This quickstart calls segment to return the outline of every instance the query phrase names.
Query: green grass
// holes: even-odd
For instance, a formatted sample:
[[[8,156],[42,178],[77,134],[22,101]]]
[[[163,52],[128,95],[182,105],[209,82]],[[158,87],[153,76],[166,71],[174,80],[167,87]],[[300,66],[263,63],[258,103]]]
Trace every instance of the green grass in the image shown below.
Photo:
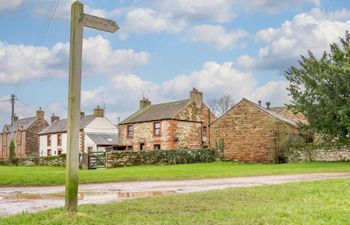
[[[13,225],[31,224],[35,225],[50,224],[60,225],[91,224],[99,225],[104,224],[208,224],[267,224],[271,225],[290,224],[350,224],[350,179],[329,180],[258,187],[230,189],[187,194],[147,198],[102,205],[80,205],[78,214],[65,214],[62,209],[54,209],[34,214],[24,214],[0,219],[0,224]]]
[[[161,166],[162,165],[138,166],[111,169],[83,170],[79,170],[79,183],[86,183],[108,182],[117,181],[129,181],[152,180],[169,180],[192,179],[215,178],[235,177],[264,175],[287,174],[326,172],[335,172],[350,171],[350,163],[346,162],[338,162],[334,163],[320,162],[280,164],[241,164],[229,162],[215,162],[213,163],[205,163]],[[60,185],[64,184],[65,170],[61,167],[10,167],[0,166],[0,186],[33,186]]]

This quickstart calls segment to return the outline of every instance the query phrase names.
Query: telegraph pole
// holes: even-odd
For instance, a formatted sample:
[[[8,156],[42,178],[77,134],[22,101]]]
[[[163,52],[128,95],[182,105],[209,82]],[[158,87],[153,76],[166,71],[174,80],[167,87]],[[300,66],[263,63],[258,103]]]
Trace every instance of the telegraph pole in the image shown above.
[[[13,140],[14,136],[14,125],[15,127],[14,121],[15,123],[14,118],[14,111],[15,97],[16,97],[13,93],[10,97],[11,107],[11,133],[10,138],[11,136],[11,141]]]
[[[67,212],[74,212],[77,210],[78,200],[78,179],[79,159],[80,113],[81,83],[82,57],[83,27],[84,26],[109,32],[114,32],[120,28],[118,26],[114,21],[86,14],[84,14],[84,8],[83,4],[76,0],[71,6],[71,19],[70,42],[69,82],[68,93],[68,104],[67,139],[67,152],[66,175],[65,200],[65,208]]]

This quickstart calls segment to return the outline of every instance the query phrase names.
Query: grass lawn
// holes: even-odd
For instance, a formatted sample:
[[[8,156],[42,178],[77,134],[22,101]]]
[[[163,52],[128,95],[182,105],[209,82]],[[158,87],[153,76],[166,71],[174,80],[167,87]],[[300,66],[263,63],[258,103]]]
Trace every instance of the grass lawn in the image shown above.
[[[44,224],[65,224],[69,225],[78,224],[160,224],[256,224],[318,224],[350,224],[350,179],[330,180],[257,187],[231,189],[167,196],[146,198],[102,205],[80,205],[78,214],[65,214],[62,209],[54,209],[34,214],[24,214],[0,219],[0,224],[12,225],[33,224],[37,225]]]
[[[79,170],[79,183],[86,183],[108,182],[117,181],[129,181],[152,180],[169,180],[192,179],[215,178],[267,175],[282,174],[312,173],[321,172],[335,172],[350,171],[350,162],[336,162],[332,163],[322,162],[295,163],[285,164],[241,164],[230,162],[214,162],[212,163],[184,164],[180,165],[165,165],[137,166],[111,169],[83,170]],[[61,167],[10,167],[0,166],[0,186],[33,186],[56,185],[60,185],[64,184],[65,170]]]

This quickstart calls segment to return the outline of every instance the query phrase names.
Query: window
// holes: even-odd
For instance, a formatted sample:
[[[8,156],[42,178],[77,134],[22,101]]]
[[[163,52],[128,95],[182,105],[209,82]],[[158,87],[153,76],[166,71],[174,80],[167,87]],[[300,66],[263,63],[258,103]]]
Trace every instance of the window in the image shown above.
[[[51,135],[48,135],[47,138],[47,146],[51,146]]]
[[[62,134],[58,134],[57,137],[57,146],[62,146]]]
[[[47,149],[47,156],[51,156],[51,149]]]
[[[58,153],[56,154],[61,155],[62,153],[62,149],[58,149]]]
[[[204,126],[202,128],[202,137],[207,137],[207,128],[208,127]]]
[[[161,149],[161,145],[159,144],[155,144],[154,146],[154,150],[160,150]]]
[[[161,136],[161,123],[159,122],[155,122],[154,125],[154,136]]]
[[[133,125],[128,125],[127,128],[127,138],[133,138]]]
[[[141,151],[145,150],[145,144],[144,143],[140,143],[140,149]]]

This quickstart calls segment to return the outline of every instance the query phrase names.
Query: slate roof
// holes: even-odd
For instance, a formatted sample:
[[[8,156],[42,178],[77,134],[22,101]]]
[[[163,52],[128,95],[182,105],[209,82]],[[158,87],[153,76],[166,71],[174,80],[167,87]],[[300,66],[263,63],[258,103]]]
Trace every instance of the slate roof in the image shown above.
[[[287,108],[285,107],[274,107],[269,109],[271,110],[271,111],[279,113],[285,109]]]
[[[97,145],[117,145],[117,134],[109,133],[86,133],[87,136]]]
[[[67,119],[63,119],[56,121],[50,125],[39,133],[40,135],[44,134],[57,133],[63,132],[67,132]],[[88,116],[83,116],[80,120],[80,129],[82,129],[84,128],[94,120],[96,118],[92,115],[86,115]]]
[[[293,120],[282,115],[277,112],[279,112],[283,110],[279,110],[278,111],[276,106],[275,110],[270,109],[270,110],[258,105],[259,104],[256,104],[250,101],[253,104],[265,112],[269,114],[275,118],[282,121],[290,124],[294,126],[297,126],[297,121]],[[250,100],[245,99],[248,101]],[[283,107],[278,107],[281,108]]]
[[[26,118],[18,119],[15,125],[14,130],[20,129],[22,130],[26,130],[36,121],[37,117],[30,117]],[[2,131],[5,132],[10,132],[11,130],[11,125],[9,124],[5,124]]]
[[[297,126],[298,125],[298,121],[288,118],[278,113],[277,112],[277,111],[280,112],[283,110],[283,107],[278,107],[272,108],[275,110],[270,109],[270,110],[263,107],[245,98],[244,97],[241,101],[236,104],[229,110],[214,121],[210,124],[213,124],[230,111],[238,105],[243,101],[246,101],[253,105],[259,109],[263,111],[276,119],[280,120],[293,126]]]
[[[147,106],[147,107],[141,110],[139,110],[118,124],[126,124],[142,122],[168,119],[172,119],[188,105],[190,99],[186,99],[178,101],[159,104]]]

